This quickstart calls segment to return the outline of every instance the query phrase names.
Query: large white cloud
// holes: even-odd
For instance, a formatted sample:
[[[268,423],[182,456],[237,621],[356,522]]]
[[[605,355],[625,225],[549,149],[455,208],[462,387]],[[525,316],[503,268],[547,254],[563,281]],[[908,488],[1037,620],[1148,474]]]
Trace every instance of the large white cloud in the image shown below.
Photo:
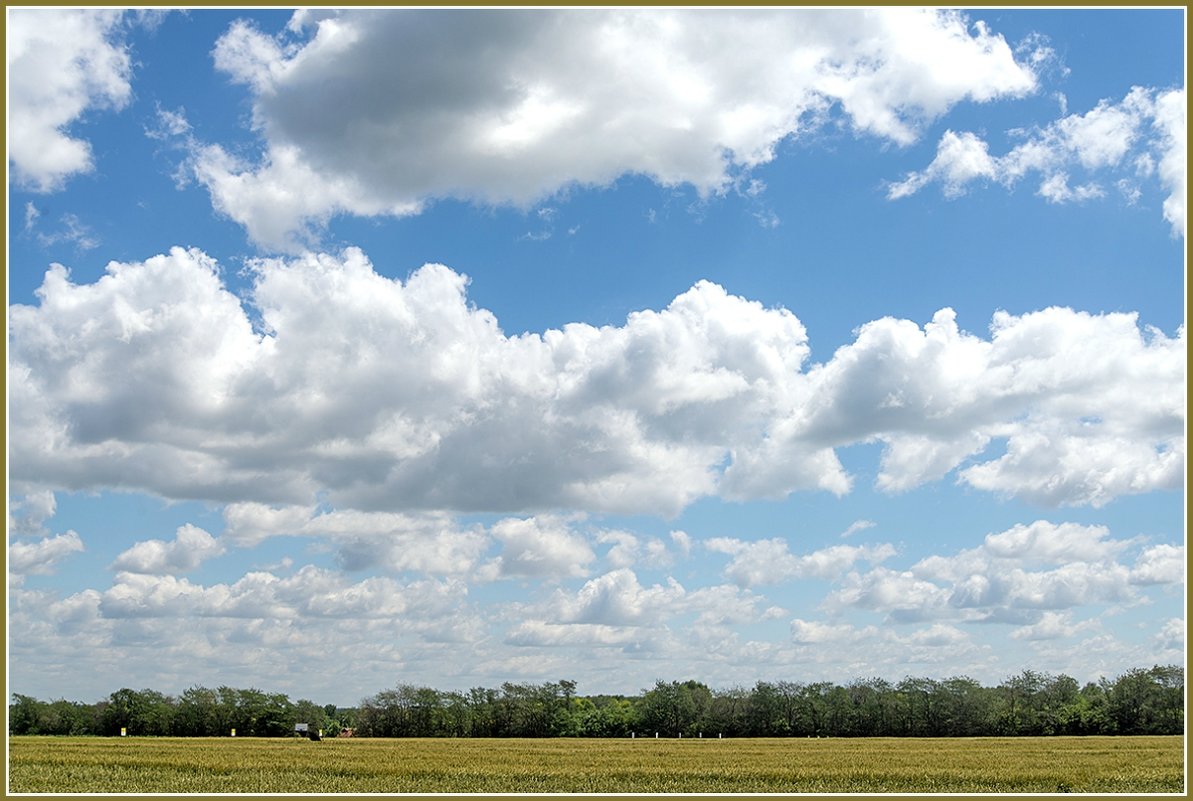
[[[1032,173],[1040,176],[1038,195],[1053,203],[1080,202],[1102,197],[1107,193],[1098,178],[1117,178],[1116,184],[1131,203],[1141,194],[1137,183],[1155,171],[1167,195],[1162,212],[1175,234],[1183,236],[1186,231],[1186,105],[1184,89],[1162,90],[1134,87],[1120,102],[1102,101],[1085,114],[1070,114],[1042,128],[1009,132],[1022,141],[1003,156],[991,156],[987,142],[973,133],[946,131],[940,139],[935,157],[925,169],[911,173],[888,188],[888,198],[897,199],[912,195],[930,183],[940,183],[946,197],[958,197],[974,182],[996,182],[1009,188]],[[1091,179],[1075,187],[1070,185],[1070,172],[1076,170]]]
[[[1185,330],[1170,338],[1153,329],[1141,331],[1134,314],[1095,315],[1056,307],[1019,316],[998,312],[993,318],[991,339],[985,340],[960,330],[952,310],[941,310],[922,330],[910,321],[886,318],[862,326],[854,343],[841,347],[830,361],[808,372],[814,389],[797,428],[810,441],[833,445],[870,440],[886,443],[877,485],[898,492],[941,477],[984,450],[991,439],[1006,438],[1006,454],[962,469],[959,479],[975,487],[1021,496],[1046,505],[1083,504],[1100,505],[1122,495],[1180,486],[1184,470]]]
[[[219,210],[245,225],[253,238],[269,247],[291,247],[307,227],[340,213],[401,215],[417,212],[428,200],[450,196],[496,203],[528,203],[574,183],[602,185],[628,172],[646,175],[664,185],[691,184],[704,194],[722,191],[740,171],[771,160],[781,139],[817,127],[838,109],[857,131],[907,145],[925,124],[962,100],[983,101],[1032,92],[1037,78],[997,33],[957,12],[921,9],[819,10],[538,9],[534,10],[366,10],[297,13],[287,29],[272,36],[243,21],[232,25],[213,50],[216,66],[252,91],[254,125],[266,144],[262,161],[245,163],[216,145],[194,145],[193,168]]]
[[[792,314],[730,296],[717,286],[702,282],[661,312],[636,312],[622,328],[575,325],[539,336],[505,337],[491,313],[468,306],[464,292],[467,279],[441,266],[425,266],[404,283],[381,277],[359,252],[258,264],[253,299],[265,332],[257,332],[238,299],[221,286],[216,265],[197,251],[176,250],[141,264],[110,265],[109,274],[93,285],[74,286],[63,268],[51,269],[40,291],[40,306],[11,308],[13,338],[21,342],[12,359],[13,441],[21,479],[79,488],[95,484],[228,501],[309,503],[318,489],[333,489],[337,504],[367,508],[517,509],[568,506],[675,511],[716,486],[713,468],[733,438],[758,435],[769,410],[787,394],[807,351],[803,329]]]
[[[177,249],[141,263],[115,264],[94,284],[75,285],[60,265],[48,271],[36,305],[10,307],[11,472],[18,490],[119,488],[181,498],[264,505],[232,507],[232,538],[249,542],[263,526],[308,526],[311,505],[322,491],[337,510],[613,511],[674,514],[699,497],[779,497],[796,490],[848,491],[851,482],[833,449],[875,439],[886,444],[878,484],[889,491],[905,490],[955,471],[970,485],[1049,504],[1103,504],[1118,496],[1179,486],[1184,466],[1185,336],[1140,329],[1134,314],[1093,315],[1057,307],[1021,316],[996,313],[989,341],[960,330],[950,309],[922,328],[908,320],[881,319],[867,324],[827,362],[806,368],[807,334],[795,315],[730,295],[714,283],[700,282],[661,311],[635,311],[620,327],[572,324],[544,333],[507,337],[492,314],[467,303],[466,278],[441,265],[426,265],[404,282],[380,276],[359,250],[256,263],[247,305],[223,286],[218,265],[199,251]],[[984,447],[1001,438],[1006,451],[981,462]],[[477,553],[467,537],[458,539],[466,562]]]
[[[17,183],[44,193],[60,188],[68,177],[94,169],[90,143],[70,134],[70,126],[91,108],[122,108],[131,97],[131,59],[125,47],[118,40],[118,29],[123,11],[108,9],[23,9],[6,11],[6,49],[8,72],[8,134],[9,158]]]

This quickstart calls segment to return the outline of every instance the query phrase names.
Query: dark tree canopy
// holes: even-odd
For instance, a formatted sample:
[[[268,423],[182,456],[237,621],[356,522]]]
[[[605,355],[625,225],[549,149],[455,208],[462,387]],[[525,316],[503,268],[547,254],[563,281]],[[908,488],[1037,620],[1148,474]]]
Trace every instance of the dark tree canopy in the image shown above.
[[[1184,669],[1176,665],[1156,666],[1080,686],[1073,677],[1025,670],[990,688],[964,675],[941,680],[910,676],[894,684],[880,678],[858,679],[842,686],[831,682],[759,681],[751,688],[735,687],[715,690],[696,680],[659,681],[636,696],[578,695],[576,682],[505,683],[499,688],[474,688],[464,693],[402,683],[362,700],[358,708],[342,708],[255,689],[190,687],[175,698],[153,690],[123,688],[92,705],[60,699],[49,702],[14,693],[9,709],[9,734],[68,735],[195,736],[277,736],[291,735],[299,723],[332,737],[347,729],[357,736],[392,737],[609,737],[790,736],[797,737],[928,736],[932,737],[1175,734],[1184,733]]]

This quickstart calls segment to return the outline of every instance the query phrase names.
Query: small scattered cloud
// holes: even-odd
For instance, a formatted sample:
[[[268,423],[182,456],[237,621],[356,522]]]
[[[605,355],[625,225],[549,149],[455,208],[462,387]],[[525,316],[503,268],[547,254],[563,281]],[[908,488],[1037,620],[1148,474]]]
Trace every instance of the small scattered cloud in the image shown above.
[[[1010,188],[1030,174],[1040,174],[1041,180],[1037,194],[1052,203],[1084,202],[1104,197],[1106,191],[1093,179],[1071,186],[1070,171],[1080,170],[1090,175],[1120,174],[1129,169],[1137,175],[1148,175],[1156,163],[1161,186],[1168,192],[1163,213],[1175,235],[1184,236],[1186,195],[1186,110],[1184,89],[1163,91],[1135,86],[1120,102],[1102,101],[1085,114],[1066,114],[1067,104],[1062,102],[1062,118],[1042,128],[1009,132],[1023,141],[1003,156],[991,156],[986,142],[973,133],[946,131],[938,145],[936,156],[926,169],[909,173],[902,181],[888,185],[887,196],[893,200],[911,196],[932,182],[941,184],[945,197],[958,198],[975,182],[994,182]],[[1123,193],[1131,204],[1138,199],[1139,188]]]
[[[682,532],[671,532],[671,545],[659,538],[639,536],[627,531],[617,530],[598,532],[595,537],[596,542],[603,545],[610,545],[603,558],[612,568],[624,568],[638,566],[645,568],[663,568],[668,567],[687,557],[690,551],[690,543]]]
[[[117,556],[110,569],[117,571],[142,574],[162,575],[191,572],[204,562],[225,552],[224,545],[203,529],[187,524],[177,529],[174,541],[150,540],[139,542]]]
[[[30,575],[52,575],[59,564],[74,554],[85,550],[82,538],[72,529],[55,536],[46,525],[57,513],[57,502],[54,492],[46,490],[27,493],[18,499],[10,499],[8,506],[7,529],[9,533],[8,556],[8,569],[11,583],[15,586],[22,586],[24,577]]]
[[[1127,205],[1134,205],[1138,203],[1142,196],[1142,192],[1138,184],[1126,178],[1117,181],[1116,186]]]
[[[761,227],[769,229],[777,228],[781,225],[781,221],[777,215],[771,210],[767,209],[762,211],[753,212],[753,215]]]
[[[567,623],[590,623],[612,625],[651,625],[659,623],[669,616],[671,607],[685,595],[684,588],[672,579],[665,585],[642,586],[634,572],[627,568],[620,568],[588,581],[574,594],[558,590],[552,604],[559,621]]]
[[[26,205],[25,232],[33,234],[41,247],[48,248],[61,244],[71,244],[76,252],[85,252],[95,249],[101,244],[90,227],[82,222],[76,214],[66,213],[60,216],[58,229],[49,231],[41,230],[38,226],[38,221],[42,215],[31,203]]]
[[[1141,553],[1130,574],[1131,583],[1139,585],[1172,585],[1184,583],[1186,566],[1185,550],[1183,546],[1167,544],[1160,544],[1148,548]]]
[[[8,547],[8,568],[10,573],[16,576],[52,574],[59,563],[74,554],[85,550],[81,537],[75,531],[71,530],[64,533],[37,540],[11,542]]]
[[[1177,652],[1183,652],[1185,647],[1186,631],[1186,620],[1179,618],[1172,618],[1163,622],[1153,640],[1154,645],[1159,649]]]
[[[724,571],[726,577],[743,588],[807,578],[833,579],[841,575],[857,561],[866,561],[872,564],[879,564],[895,554],[893,546],[886,544],[874,546],[856,546],[838,545],[799,555],[790,553],[787,541],[779,538],[749,542],[731,538],[720,537],[707,540],[704,545],[709,550],[733,556]]]
[[[181,107],[173,110],[162,108],[159,103],[156,108],[152,124],[145,127],[144,132],[148,138],[159,141],[168,142],[193,141],[193,129],[187,118],[185,108]]]
[[[48,533],[45,524],[56,514],[57,506],[55,493],[48,489],[28,493],[19,498],[10,500],[8,507],[8,531],[18,536],[35,537],[46,537]]]
[[[670,537],[675,545],[681,558],[686,558],[690,555],[692,542],[690,536],[685,532],[681,530],[675,530],[670,532]]]
[[[849,608],[887,614],[889,622],[944,620],[967,622],[1007,622],[1019,624],[1015,639],[1036,640],[1054,639],[1095,625],[1072,623],[1073,609],[1094,605],[1139,603],[1142,586],[1177,586],[1184,581],[1184,548],[1165,544],[1145,547],[1132,563],[1125,557],[1138,543],[1134,540],[1114,539],[1106,527],[1039,520],[986,536],[982,545],[950,555],[934,555],[923,559],[904,571],[879,566],[866,572],[852,571],[826,599],[824,608],[837,613]]]
[[[1069,176],[1063,172],[1056,172],[1043,181],[1037,193],[1051,203],[1058,204],[1073,202],[1081,202],[1104,197],[1105,193],[1096,183],[1089,183],[1074,187],[1069,187]]]
[[[1183,88],[1162,93],[1156,99],[1153,126],[1157,132],[1159,157],[1158,170],[1160,181],[1170,193],[1164,202],[1163,211],[1165,219],[1171,223],[1174,232],[1184,236],[1186,229],[1187,182],[1187,119],[1186,94]]]
[[[971,132],[956,133],[948,129],[941,138],[935,158],[924,171],[911,173],[901,182],[888,187],[888,198],[893,200],[909,196],[917,192],[929,183],[940,182],[946,197],[955,198],[965,193],[968,183],[980,179],[993,180],[997,174],[997,164],[989,153],[987,144]]]
[[[864,519],[860,519],[850,524],[840,535],[840,539],[846,539],[859,532],[865,530],[875,527],[877,524],[872,521]]]
[[[267,572],[250,572],[234,582],[205,585],[174,576],[128,572],[117,573],[113,586],[99,596],[99,612],[108,619],[194,619],[211,618],[288,620],[300,617],[318,619],[371,619],[402,620],[407,615],[415,615],[408,625],[433,625],[432,620],[450,613],[464,590],[461,584],[426,580],[405,584],[386,577],[368,578],[354,582],[344,574],[307,565],[288,577],[279,577]]]
[[[958,650],[971,651],[974,647],[969,636],[963,631],[952,626],[938,623],[914,630],[905,635],[893,630],[872,626],[858,627],[848,623],[824,623],[796,618],[790,624],[791,640],[801,646],[831,646],[856,652],[860,648],[879,649],[897,654],[897,661],[934,662],[957,658]],[[944,653],[934,657],[930,652],[938,649]]]
[[[1012,639],[1033,641],[1066,639],[1090,630],[1096,630],[1100,628],[1098,621],[1093,618],[1078,622],[1073,619],[1073,613],[1067,610],[1062,612],[1045,611],[1037,622],[1017,629],[1010,634]]]
[[[481,568],[479,575],[490,579],[513,578],[531,578],[556,579],[588,575],[588,565],[597,558],[585,538],[570,528],[565,518],[541,516],[527,519],[507,518],[494,524],[491,529],[492,536],[501,544],[501,553],[493,561]]]
[[[41,224],[42,213],[33,202],[26,202],[22,235],[33,237],[42,248],[49,248],[59,244],[72,244],[77,252],[84,252],[97,248],[100,243],[93,233],[90,227],[86,225],[74,213],[63,213],[58,220],[58,229],[45,231]]]

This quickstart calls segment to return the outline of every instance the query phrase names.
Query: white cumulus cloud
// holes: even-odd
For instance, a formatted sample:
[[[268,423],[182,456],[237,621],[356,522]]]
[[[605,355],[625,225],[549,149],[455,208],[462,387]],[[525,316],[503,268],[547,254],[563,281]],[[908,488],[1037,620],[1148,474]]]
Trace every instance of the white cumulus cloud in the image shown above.
[[[335,214],[400,215],[416,213],[435,198],[454,197],[490,203],[527,204],[574,184],[604,185],[627,173],[647,175],[664,186],[689,184],[705,195],[725,190],[737,173],[774,159],[778,142],[819,126],[837,112],[857,131],[907,145],[925,124],[961,101],[981,102],[1035,91],[1036,75],[988,25],[951,10],[875,8],[863,11],[790,9],[374,10],[298,12],[285,30],[272,34],[241,20],[228,29],[214,48],[215,66],[252,92],[254,126],[264,139],[266,153],[260,162],[243,162],[218,145],[194,145],[193,173],[209,190],[216,208],[246,226],[251,237],[270,248],[294,247]]]
[[[190,524],[178,527],[174,541],[150,540],[139,542],[117,556],[111,566],[113,570],[135,573],[159,575],[190,572],[207,560],[223,554],[225,550],[222,543],[206,531]]]
[[[143,262],[113,263],[95,284],[75,284],[60,264],[48,270],[34,305],[10,307],[11,472],[17,487],[146,491],[168,498],[228,502],[229,539],[248,544],[277,527],[307,528],[319,492],[336,510],[546,512],[557,510],[675,514],[700,497],[751,499],[819,489],[844,495],[853,484],[834,449],[867,441],[885,444],[877,482],[883,491],[903,491],[950,474],[974,487],[1050,505],[1102,505],[1120,496],[1180,486],[1184,468],[1185,336],[1141,328],[1135,314],[1091,314],[1056,307],[1019,316],[996,312],[989,340],[961,330],[951,309],[940,310],[927,325],[887,318],[866,323],[828,362],[807,366],[808,335],[795,314],[732,295],[703,280],[662,309],[633,312],[620,327],[571,324],[539,334],[506,336],[492,313],[468,303],[467,278],[442,265],[425,265],[403,281],[381,276],[360,250],[251,263],[252,285],[243,299],[226,289],[217,263],[198,250],[176,249]],[[477,553],[470,537],[453,535],[465,562]],[[989,443],[1005,442],[1002,453],[984,458]],[[328,517],[315,525],[346,525],[347,518]]]
[[[585,538],[571,529],[565,519],[547,516],[523,519],[507,518],[492,525],[492,536],[501,543],[501,554],[487,567],[489,576],[503,578],[557,578],[583,576],[587,574],[587,567],[596,557]]]
[[[28,8],[7,10],[8,132],[9,157],[16,183],[43,193],[59,189],[70,176],[91,171],[94,167],[90,143],[71,134],[71,125],[90,109],[122,108],[130,98],[131,59],[126,47],[119,41],[121,10]]]
[[[1184,547],[1170,544],[1160,544],[1148,548],[1142,552],[1131,572],[1131,583],[1144,585],[1159,584],[1182,584],[1185,578],[1186,560]]]
[[[17,576],[30,575],[47,575],[53,573],[58,563],[75,553],[84,551],[85,547],[79,535],[74,530],[35,541],[21,541],[10,543],[8,549],[8,568],[10,573]]]
[[[1006,453],[959,470],[959,479],[975,487],[1018,496],[1046,505],[1086,504],[1099,506],[1118,496],[1181,486],[1184,464],[1184,327],[1172,339],[1155,330],[1140,331],[1135,314],[1093,315],[1060,307],[1018,316],[996,312],[989,341],[958,329],[953,310],[943,309],[922,329],[907,320],[882,319],[862,326],[855,342],[840,348],[831,360],[808,371],[814,387],[799,426],[807,440],[829,444],[877,440],[886,444],[877,483],[880,488],[898,492],[941,477],[977,455],[994,439],[1005,438]]]
[[[559,622],[588,623],[611,625],[636,625],[653,624],[665,619],[685,594],[685,589],[672,579],[664,586],[642,587],[634,571],[627,568],[620,568],[586,582],[575,595],[558,591],[555,607]]]

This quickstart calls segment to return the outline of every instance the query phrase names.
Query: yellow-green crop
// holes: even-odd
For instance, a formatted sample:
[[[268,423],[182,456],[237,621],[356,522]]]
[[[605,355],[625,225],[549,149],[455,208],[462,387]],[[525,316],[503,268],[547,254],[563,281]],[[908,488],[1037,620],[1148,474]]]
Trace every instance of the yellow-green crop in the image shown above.
[[[681,739],[594,740],[574,739],[344,739],[313,742],[304,739],[92,738],[11,737],[10,741],[10,790],[14,792],[330,792],[865,792],[1182,792],[1183,750],[1181,737],[1092,737],[930,739]]]

